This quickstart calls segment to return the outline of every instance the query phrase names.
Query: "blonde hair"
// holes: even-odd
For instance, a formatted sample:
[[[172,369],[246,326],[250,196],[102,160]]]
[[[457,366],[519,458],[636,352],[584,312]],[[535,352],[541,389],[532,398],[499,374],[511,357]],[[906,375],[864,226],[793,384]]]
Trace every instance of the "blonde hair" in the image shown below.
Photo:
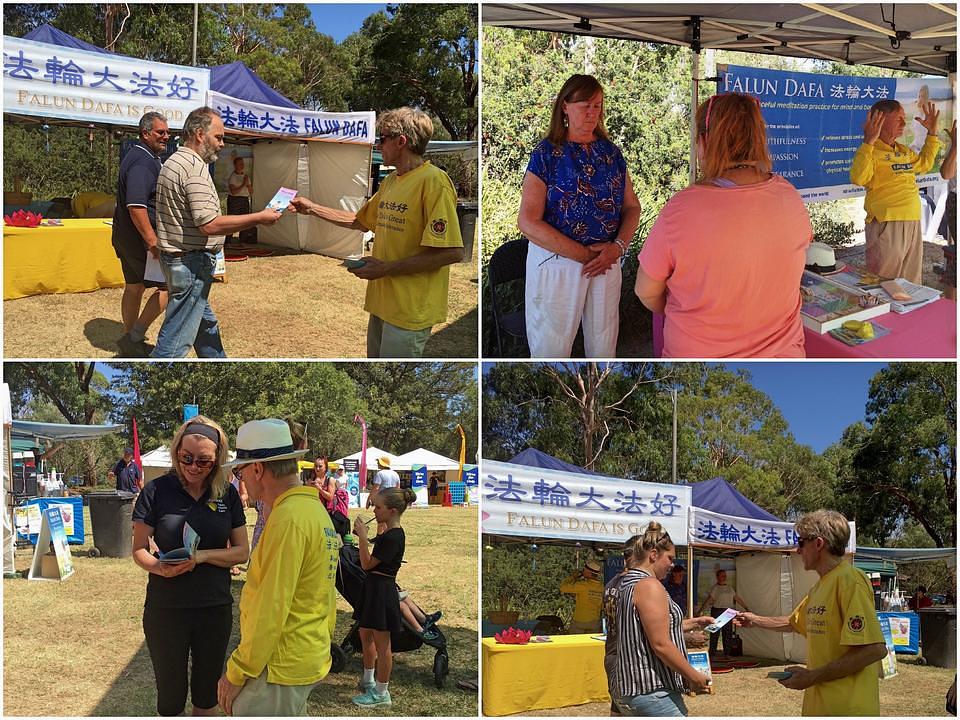
[[[221,466],[228,461],[228,439],[222,427],[216,422],[202,415],[197,415],[181,425],[176,432],[171,443],[171,459],[173,468],[179,478],[183,478],[183,473],[179,458],[179,452],[183,439],[191,425],[204,425],[215,430],[219,438],[217,444],[215,464],[203,482],[210,489],[210,498],[214,500],[222,498],[226,492],[229,485],[228,475]]]
[[[563,103],[582,102],[591,99],[598,91],[604,93],[603,88],[599,81],[592,75],[574,74],[564,83],[554,101],[551,113],[550,124],[546,138],[555,146],[565,141],[568,129],[564,123],[565,117],[563,110]],[[603,103],[597,124],[594,131],[597,136],[603,139],[608,139],[608,133],[605,127],[604,118],[604,107]]]
[[[635,536],[632,548],[632,557],[634,561],[638,561],[642,557],[648,552],[655,549],[659,551],[668,550],[674,548],[674,544],[668,534],[658,522],[651,521],[642,535]]]
[[[414,154],[422,156],[426,151],[427,145],[433,135],[433,123],[428,114],[423,111],[407,106],[384,112],[377,120],[377,129],[380,136],[387,133],[405,136],[408,142],[407,146]]]
[[[759,101],[753,96],[735,93],[713,95],[698,108],[696,115],[697,139],[702,142],[702,159],[700,170],[702,180],[718,177],[734,165],[748,162],[760,172],[769,173],[772,168],[772,162],[767,145],[764,120],[760,111]]]
[[[844,515],[836,511],[820,509],[801,516],[795,524],[795,531],[799,537],[819,537],[825,540],[826,546],[830,553],[836,556],[844,556],[850,536],[850,530],[848,522]]]

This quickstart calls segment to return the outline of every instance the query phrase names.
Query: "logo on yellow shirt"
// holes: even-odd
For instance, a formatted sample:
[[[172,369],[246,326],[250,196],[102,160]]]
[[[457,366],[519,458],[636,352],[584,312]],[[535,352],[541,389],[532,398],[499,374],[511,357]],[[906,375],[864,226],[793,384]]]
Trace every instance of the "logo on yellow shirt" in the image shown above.
[[[863,617],[858,615],[853,615],[855,616],[850,617],[847,624],[848,624],[849,629],[853,632],[859,633],[863,631],[865,625]]]
[[[444,235],[446,228],[446,220],[441,218],[436,220],[432,221],[431,226],[431,232],[435,235],[440,236]]]

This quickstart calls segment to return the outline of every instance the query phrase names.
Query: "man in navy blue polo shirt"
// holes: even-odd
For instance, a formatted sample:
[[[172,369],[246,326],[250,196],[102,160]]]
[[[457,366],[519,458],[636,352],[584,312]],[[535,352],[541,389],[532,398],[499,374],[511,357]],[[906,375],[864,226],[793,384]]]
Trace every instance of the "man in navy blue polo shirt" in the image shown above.
[[[145,270],[148,251],[158,258],[155,201],[157,180],[162,163],[160,157],[166,146],[170,134],[165,116],[157,112],[148,112],[141,117],[139,124],[140,139],[125,155],[120,165],[116,207],[113,219],[112,244],[121,263],[125,284],[121,302],[121,313],[125,334],[117,341],[121,357],[148,357],[151,348],[145,344],[146,332],[150,325],[164,310],[167,300],[166,284],[162,281],[145,280]],[[141,312],[141,302],[146,287],[156,287],[157,291],[150,297]]]
[[[119,492],[127,492],[135,494],[139,492],[141,488],[141,475],[140,470],[133,457],[133,449],[128,447],[124,451],[122,460],[118,464],[118,468],[122,462],[123,466],[118,473],[115,468],[116,480],[116,490]]]

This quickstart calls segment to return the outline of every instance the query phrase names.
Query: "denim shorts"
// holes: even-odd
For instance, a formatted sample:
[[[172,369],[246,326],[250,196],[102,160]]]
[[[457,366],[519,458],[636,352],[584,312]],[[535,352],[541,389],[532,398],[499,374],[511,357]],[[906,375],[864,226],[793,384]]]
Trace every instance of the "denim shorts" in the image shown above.
[[[650,693],[616,699],[622,715],[629,716],[674,717],[687,716],[688,712],[680,692],[673,690],[661,689]]]

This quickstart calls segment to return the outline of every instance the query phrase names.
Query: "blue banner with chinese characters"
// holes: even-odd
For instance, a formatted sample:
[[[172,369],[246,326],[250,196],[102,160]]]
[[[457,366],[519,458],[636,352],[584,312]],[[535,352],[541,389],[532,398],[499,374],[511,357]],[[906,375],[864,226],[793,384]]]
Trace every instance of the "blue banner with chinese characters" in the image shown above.
[[[156,110],[165,116],[171,129],[180,129],[189,112],[205,104],[210,82],[210,69],[166,64],[111,54],[104,54],[5,36],[3,46],[4,113],[53,117],[116,125],[136,126],[143,113]]]
[[[259,104],[210,91],[209,104],[220,114],[227,129],[244,130],[256,133],[265,133],[290,137],[298,137],[343,142],[373,144],[375,139],[375,113],[370,111],[347,113],[332,113],[294,108],[284,108]]]
[[[880,99],[899,100],[905,112],[908,127],[897,141],[919,152],[926,138],[926,129],[913,118],[924,115],[919,108],[921,98],[928,97],[940,112],[939,124],[941,142],[946,138],[943,132],[952,122],[952,90],[946,78],[903,79],[828,75],[720,65],[717,93],[743,93],[757,97],[766,126],[767,143],[773,162],[773,171],[791,182],[808,202],[864,195],[865,189],[850,183],[849,172],[855,152],[863,141],[863,125],[870,107]],[[921,186],[943,181],[938,174],[939,162],[930,173],[917,178]]]
[[[650,521],[658,521],[679,546],[685,544],[688,528],[688,517],[691,507],[691,490],[689,486],[642,482],[599,476],[591,476],[484,460],[481,465],[480,493],[482,505],[482,533],[487,534],[560,539],[578,541],[621,543],[644,530]]]

